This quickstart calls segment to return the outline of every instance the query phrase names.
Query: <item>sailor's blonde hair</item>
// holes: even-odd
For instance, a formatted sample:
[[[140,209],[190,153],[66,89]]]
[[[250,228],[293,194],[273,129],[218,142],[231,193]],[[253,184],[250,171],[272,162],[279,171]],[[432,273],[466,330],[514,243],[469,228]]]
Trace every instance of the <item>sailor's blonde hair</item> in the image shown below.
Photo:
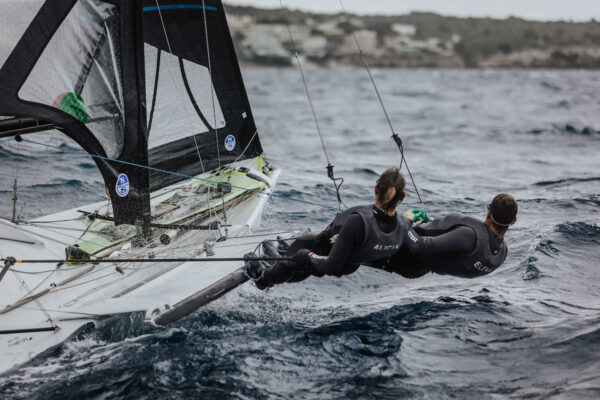
[[[405,187],[405,180],[402,174],[398,168],[390,168],[381,174],[377,181],[378,194],[377,196],[383,210],[388,211],[395,209],[397,205],[400,201],[404,193]]]

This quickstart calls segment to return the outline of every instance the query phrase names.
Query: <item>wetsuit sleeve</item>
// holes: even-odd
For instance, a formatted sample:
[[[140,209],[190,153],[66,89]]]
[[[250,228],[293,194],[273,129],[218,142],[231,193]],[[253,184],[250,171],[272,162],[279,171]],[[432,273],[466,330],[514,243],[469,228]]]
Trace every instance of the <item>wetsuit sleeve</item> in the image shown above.
[[[359,214],[350,215],[342,227],[328,256],[320,256],[312,253],[309,259],[310,263],[315,270],[323,274],[339,276],[343,275],[345,265],[354,246],[360,244],[364,240],[365,234],[365,230],[363,221]]]
[[[475,247],[477,240],[476,232],[472,228],[465,226],[458,227],[438,236],[432,237],[419,236],[413,228],[409,228],[408,235],[406,242],[412,255],[416,257],[433,257],[446,256],[456,254],[464,254],[469,252]]]

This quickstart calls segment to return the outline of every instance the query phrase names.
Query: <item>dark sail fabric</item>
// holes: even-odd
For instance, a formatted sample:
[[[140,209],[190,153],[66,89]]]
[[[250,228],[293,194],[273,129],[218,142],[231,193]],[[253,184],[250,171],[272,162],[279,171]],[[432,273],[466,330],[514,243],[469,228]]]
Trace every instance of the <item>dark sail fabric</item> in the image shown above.
[[[143,5],[148,135],[150,166],[190,175],[196,175],[237,160],[255,157],[263,153],[236,57],[221,1],[213,0],[181,1],[173,0],[144,0]],[[150,184],[152,191],[182,179],[175,176],[151,172]]]
[[[137,28],[141,28],[141,4],[136,1],[111,2],[96,0],[34,1],[26,0],[17,2],[7,2],[7,13],[0,14],[0,26],[12,26],[7,20],[18,10],[21,14],[19,21],[31,21],[25,29],[10,29],[2,40],[0,54],[3,62],[0,69],[0,114],[17,120],[29,118],[56,126],[89,153],[98,156],[94,158],[111,196],[116,223],[134,223],[149,219],[149,195],[147,170],[131,164],[147,165],[147,146],[143,82],[143,45]],[[116,159],[123,162],[112,161],[105,158]]]

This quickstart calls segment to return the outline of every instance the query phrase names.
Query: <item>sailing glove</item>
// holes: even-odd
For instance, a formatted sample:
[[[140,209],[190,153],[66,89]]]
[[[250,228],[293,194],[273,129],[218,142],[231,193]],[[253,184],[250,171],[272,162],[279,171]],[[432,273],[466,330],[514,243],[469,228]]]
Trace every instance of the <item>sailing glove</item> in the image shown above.
[[[301,249],[292,256],[291,260],[294,265],[298,267],[302,267],[309,266],[310,264],[310,255],[313,253],[306,249]]]

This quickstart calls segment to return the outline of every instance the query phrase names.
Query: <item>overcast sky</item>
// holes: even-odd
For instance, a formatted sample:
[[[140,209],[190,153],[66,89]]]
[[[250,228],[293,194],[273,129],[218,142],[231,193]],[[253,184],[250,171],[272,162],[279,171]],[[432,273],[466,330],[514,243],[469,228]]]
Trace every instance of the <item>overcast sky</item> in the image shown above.
[[[592,19],[600,20],[600,0],[343,0],[344,5],[349,12],[365,14],[404,14],[413,11],[431,11],[445,15],[466,16],[489,16],[499,18],[511,16],[516,16],[528,19],[543,20],[569,20],[586,21]],[[341,8],[339,0],[283,0],[285,7],[322,12],[338,12]],[[223,0],[228,4],[249,5],[260,7],[279,8],[279,0]]]

